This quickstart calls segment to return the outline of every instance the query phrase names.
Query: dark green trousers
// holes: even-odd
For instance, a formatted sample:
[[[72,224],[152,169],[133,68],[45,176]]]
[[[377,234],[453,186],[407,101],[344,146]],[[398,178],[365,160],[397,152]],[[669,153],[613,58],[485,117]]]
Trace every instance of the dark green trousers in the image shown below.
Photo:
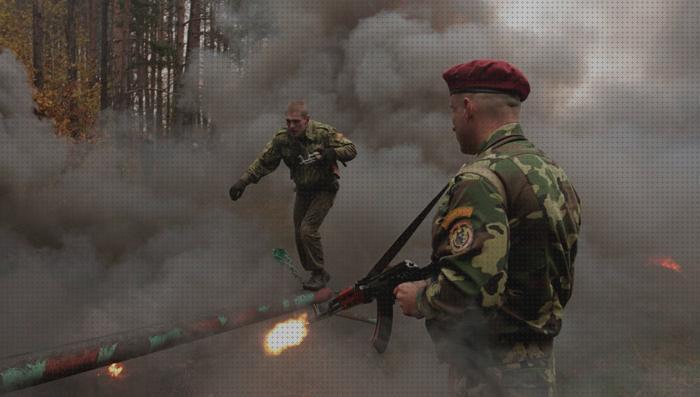
[[[297,191],[294,206],[294,219],[295,235],[297,250],[301,263],[305,270],[310,271],[317,271],[324,269],[324,258],[319,229],[323,221],[333,204],[336,193],[335,191]]]

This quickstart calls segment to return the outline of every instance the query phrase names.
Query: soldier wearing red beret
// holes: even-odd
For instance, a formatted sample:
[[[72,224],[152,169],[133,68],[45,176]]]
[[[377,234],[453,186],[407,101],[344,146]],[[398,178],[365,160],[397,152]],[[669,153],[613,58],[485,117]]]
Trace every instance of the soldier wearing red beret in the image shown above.
[[[475,155],[475,159],[462,167],[453,179],[438,208],[432,231],[432,261],[442,265],[439,275],[427,281],[399,284],[394,293],[405,315],[426,319],[426,325],[441,359],[449,364],[450,391],[457,396],[549,396],[554,394],[555,378],[553,340],[561,329],[563,309],[572,294],[574,262],[580,225],[580,200],[564,171],[524,137],[519,121],[521,104],[530,94],[529,83],[521,71],[507,62],[487,59],[457,65],[447,70],[443,76],[449,88],[454,131],[462,153]]]

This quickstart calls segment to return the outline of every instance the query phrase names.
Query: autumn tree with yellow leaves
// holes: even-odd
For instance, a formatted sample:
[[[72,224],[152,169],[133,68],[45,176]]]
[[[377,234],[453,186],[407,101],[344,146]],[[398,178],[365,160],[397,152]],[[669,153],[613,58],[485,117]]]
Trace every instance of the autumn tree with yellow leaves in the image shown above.
[[[175,122],[204,126],[209,123],[204,113],[200,111],[185,113],[178,110],[177,103],[181,88],[180,80],[188,66],[197,62],[192,60],[202,46],[222,53],[230,50],[228,41],[215,26],[215,10],[226,3],[230,6],[241,2],[229,0],[0,0],[0,47],[12,50],[27,68],[34,89],[35,111],[38,117],[47,118],[54,122],[57,134],[81,140],[100,134],[94,127],[100,110],[107,108],[128,112],[138,121],[140,128],[164,136],[168,135]]]
[[[93,124],[99,108],[99,83],[93,78],[87,78],[96,71],[97,64],[85,52],[88,46],[89,38],[86,28],[89,15],[83,10],[69,9],[68,5],[71,1],[66,2],[46,0],[20,1],[0,0],[0,45],[13,51],[31,73],[36,105],[35,112],[41,117],[47,117],[54,121],[57,133],[76,138],[85,137]],[[73,40],[71,49],[76,58],[72,64],[68,46],[69,38]],[[70,10],[79,22],[67,23]]]

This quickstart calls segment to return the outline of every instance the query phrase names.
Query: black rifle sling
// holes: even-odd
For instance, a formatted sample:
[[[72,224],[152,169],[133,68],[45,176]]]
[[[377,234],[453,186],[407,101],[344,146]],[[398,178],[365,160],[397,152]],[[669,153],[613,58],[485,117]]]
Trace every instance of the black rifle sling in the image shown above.
[[[384,271],[389,264],[403,247],[413,234],[428,214],[446,191],[449,185],[448,182],[423,210],[402,233],[392,245],[384,254],[369,272],[363,280],[374,276]]]
[[[445,192],[449,186],[449,182],[440,191],[427,205],[423,210],[402,233],[392,245],[384,254],[363,280],[366,280],[383,272],[396,255],[403,247],[415,231]],[[393,322],[393,306],[394,302],[393,291],[387,291],[387,293],[377,297],[376,301],[377,307],[377,314],[376,323],[373,335],[371,339],[373,346],[378,353],[383,353],[387,348],[391,334]]]
[[[427,215],[442,196],[449,186],[448,182],[424,209],[403,232],[392,245],[384,254],[369,272],[362,281],[374,276],[382,272],[394,258],[403,247]],[[498,147],[511,142],[524,139],[524,137],[517,135],[507,138],[497,144],[492,148]]]

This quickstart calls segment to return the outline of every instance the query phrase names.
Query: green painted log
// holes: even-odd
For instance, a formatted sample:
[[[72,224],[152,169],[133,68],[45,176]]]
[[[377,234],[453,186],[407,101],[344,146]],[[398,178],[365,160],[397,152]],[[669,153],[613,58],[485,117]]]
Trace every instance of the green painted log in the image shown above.
[[[231,313],[225,313],[175,326],[145,328],[111,337],[99,338],[90,342],[74,344],[65,350],[55,349],[49,352],[32,354],[15,359],[11,365],[0,367],[0,394],[44,383],[145,355],[265,320],[329,300],[334,295],[330,289],[326,288],[314,293],[309,292],[270,304]]]

